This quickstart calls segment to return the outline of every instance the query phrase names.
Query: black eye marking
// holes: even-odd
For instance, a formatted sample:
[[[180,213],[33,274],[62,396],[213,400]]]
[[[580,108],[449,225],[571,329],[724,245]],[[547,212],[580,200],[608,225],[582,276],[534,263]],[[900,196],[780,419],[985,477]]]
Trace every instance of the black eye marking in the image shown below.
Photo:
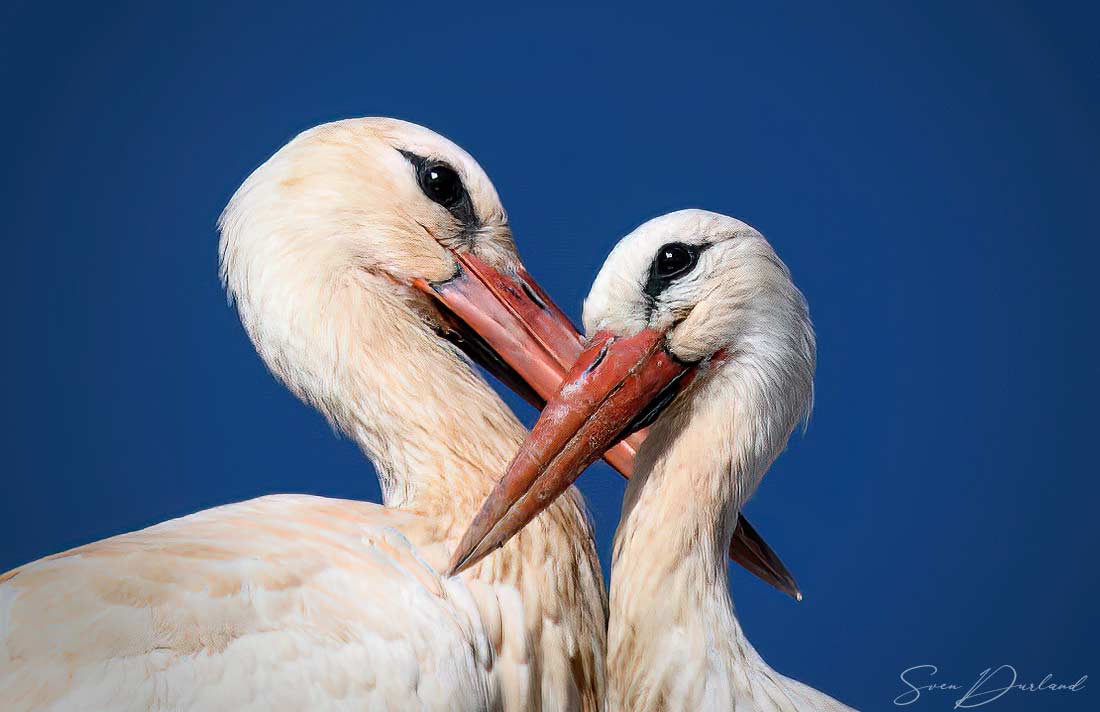
[[[464,194],[464,190],[461,180],[455,171],[448,166],[441,164],[427,165],[419,177],[421,186],[426,195],[434,201],[449,209],[459,205]]]
[[[676,242],[666,244],[659,248],[650,269],[644,291],[651,300],[656,300],[661,293],[675,280],[691,272],[697,264],[699,255],[704,246],[687,245],[683,243]]]
[[[434,159],[429,159],[407,151],[398,150],[414,167],[420,188],[429,199],[447,209],[464,227],[468,231],[473,231],[480,227],[470,196],[457,172],[445,162]]]
[[[655,259],[655,271],[660,278],[674,278],[684,273],[694,266],[698,253],[692,248],[681,243],[671,243],[660,248]]]

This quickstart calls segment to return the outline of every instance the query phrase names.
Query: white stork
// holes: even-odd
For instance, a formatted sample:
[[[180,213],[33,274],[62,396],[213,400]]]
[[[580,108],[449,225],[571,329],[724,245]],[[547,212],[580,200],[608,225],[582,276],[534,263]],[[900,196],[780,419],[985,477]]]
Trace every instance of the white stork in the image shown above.
[[[608,707],[612,710],[707,710],[831,712],[850,708],[773,670],[756,654],[737,621],[727,583],[725,555],[741,508],[812,404],[815,340],[806,303],[780,259],[760,233],[738,220],[709,212],[688,209],[651,220],[623,239],[609,255],[585,303],[584,321],[591,340],[452,557],[452,570],[462,571],[501,544],[554,501],[605,448],[636,427],[653,421],[649,436],[639,450],[615,540],[611,587],[608,660]]]
[[[584,503],[575,491],[560,500],[512,545],[459,580],[440,576],[448,551],[526,434],[520,423],[458,350],[463,348],[517,387],[549,396],[565,374],[554,349],[580,353],[578,335],[523,270],[495,189],[477,163],[459,147],[422,127],[390,119],[358,119],[320,126],[297,137],[254,172],[237,192],[221,218],[221,272],[248,334],[271,372],[361,446],[376,466],[386,505],[284,494],[215,508],[47,557],[0,575],[0,706],[5,710],[194,710],[417,709],[458,710],[598,709],[604,694],[606,598]]]

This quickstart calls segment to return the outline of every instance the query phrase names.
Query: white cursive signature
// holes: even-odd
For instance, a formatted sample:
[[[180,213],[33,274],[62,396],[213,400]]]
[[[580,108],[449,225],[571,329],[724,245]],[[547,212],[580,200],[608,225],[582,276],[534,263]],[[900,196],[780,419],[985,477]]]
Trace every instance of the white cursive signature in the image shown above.
[[[924,682],[938,674],[938,668],[934,665],[926,664],[909,667],[898,676],[908,689],[893,700],[896,706],[906,706],[918,701],[924,692],[939,691],[966,691],[955,701],[954,709],[968,709],[982,706],[998,699],[1011,692],[1079,692],[1084,689],[1088,675],[1083,675],[1073,684],[1053,682],[1053,674],[1048,674],[1038,682],[1019,682],[1017,672],[1013,666],[1005,664],[995,668],[988,668],[979,675],[977,681],[968,687],[954,682]]]

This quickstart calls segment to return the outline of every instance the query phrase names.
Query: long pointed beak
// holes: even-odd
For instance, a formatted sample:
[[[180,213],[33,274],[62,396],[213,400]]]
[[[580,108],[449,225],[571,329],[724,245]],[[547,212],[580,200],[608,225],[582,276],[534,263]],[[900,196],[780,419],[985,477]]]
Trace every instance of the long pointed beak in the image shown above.
[[[413,286],[436,299],[443,309],[453,333],[447,334],[473,358],[540,410],[558,388],[563,374],[582,349],[581,338],[577,330],[563,313],[545,294],[522,268],[511,274],[501,272],[473,254],[455,252],[460,271],[447,281],[432,284],[421,279],[413,280]]]
[[[582,353],[583,341],[578,331],[565,315],[522,267],[511,273],[501,272],[473,254],[455,252],[460,269],[454,278],[434,284],[418,278],[412,285],[435,299],[444,319],[443,334],[498,379],[535,407],[541,409],[557,394],[563,379]],[[794,578],[759,534],[742,517],[735,532],[730,554],[733,559],[761,579],[785,593],[800,598]],[[602,453],[605,460],[627,479],[633,474],[634,455],[646,435],[643,429],[626,435]]]
[[[566,490],[584,470],[637,421],[645,418],[653,404],[671,401],[677,390],[693,376],[695,370],[676,361],[663,350],[664,335],[645,329],[632,337],[618,338],[605,332],[597,334],[569,373],[557,396],[550,400],[524,444],[464,536],[450,563],[452,575],[466,569],[506,542]]]

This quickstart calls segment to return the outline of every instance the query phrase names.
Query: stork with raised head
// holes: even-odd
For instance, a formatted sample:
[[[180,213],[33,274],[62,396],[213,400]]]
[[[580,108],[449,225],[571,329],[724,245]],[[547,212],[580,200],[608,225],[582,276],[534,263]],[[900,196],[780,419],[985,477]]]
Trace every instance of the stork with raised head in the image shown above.
[[[556,499],[603,450],[637,427],[652,422],[649,436],[638,451],[634,477],[629,482],[615,539],[611,580],[608,660],[609,710],[663,710],[667,709],[836,711],[850,708],[771,669],[749,644],[737,620],[727,584],[725,555],[739,512],[812,404],[815,340],[806,304],[783,263],[760,233],[734,218],[695,209],[665,215],[641,226],[615,247],[597,277],[583,309],[589,343],[452,556],[452,571],[462,571],[499,546]]]
[[[452,143],[418,125],[378,118],[343,121],[308,130],[274,155],[241,186],[222,217],[222,273],[246,329],[266,364],[286,385],[357,442],[376,465],[386,506],[288,494],[220,507],[47,557],[0,576],[0,696],[6,709],[300,709],[314,707],[368,709],[595,709],[603,698],[606,602],[589,526],[579,494],[572,492],[536,522],[524,537],[459,581],[438,575],[462,528],[522,440],[524,429],[459,351],[481,363],[537,406],[553,394],[582,347],[574,328],[521,266],[496,191],[474,159]],[[793,580],[748,526],[738,528],[738,559],[771,583],[790,590]],[[629,475],[633,446],[622,443],[608,459]]]
[[[467,351],[532,399],[553,393],[565,371],[554,349],[580,353],[578,334],[521,267],[497,192],[476,162],[455,144],[419,126],[388,119],[357,119],[321,126],[296,137],[253,173],[236,193],[220,220],[223,279],[257,351],[277,377],[360,445],[377,467],[385,505],[283,494],[220,507],[47,557],[0,576],[0,704],[6,710],[158,710],[447,709],[598,709],[603,698],[606,599],[589,523],[579,493],[571,492],[498,556],[460,580],[440,576],[455,540],[526,434],[522,426],[459,350]]]

